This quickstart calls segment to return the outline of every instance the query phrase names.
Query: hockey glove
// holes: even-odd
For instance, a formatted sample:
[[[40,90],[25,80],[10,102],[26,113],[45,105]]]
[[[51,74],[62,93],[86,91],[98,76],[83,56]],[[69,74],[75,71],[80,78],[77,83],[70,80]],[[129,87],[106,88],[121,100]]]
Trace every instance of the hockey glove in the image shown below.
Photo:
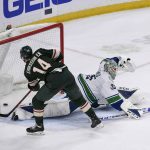
[[[124,57],[120,57],[119,63],[118,64],[120,72],[121,71],[130,72],[134,72],[136,67],[134,63],[131,59],[132,58]]]
[[[32,85],[28,84],[28,88],[32,91],[38,91],[40,88],[40,86],[38,82],[35,86],[30,86]]]

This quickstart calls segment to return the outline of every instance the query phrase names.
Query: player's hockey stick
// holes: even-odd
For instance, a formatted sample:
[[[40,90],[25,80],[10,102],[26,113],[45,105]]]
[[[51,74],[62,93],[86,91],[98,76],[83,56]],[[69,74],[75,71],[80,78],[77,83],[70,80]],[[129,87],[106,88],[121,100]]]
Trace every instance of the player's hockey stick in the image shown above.
[[[125,114],[112,115],[101,117],[100,118],[101,120],[105,120],[116,119],[124,117],[127,117],[127,114],[123,113]],[[141,110],[142,110],[144,114],[150,112],[150,107],[146,108],[142,108]]]
[[[27,96],[31,93],[31,90],[29,90],[26,94],[16,105],[9,113],[5,114],[0,114],[0,117],[8,117],[22,102],[23,101],[24,101]]]

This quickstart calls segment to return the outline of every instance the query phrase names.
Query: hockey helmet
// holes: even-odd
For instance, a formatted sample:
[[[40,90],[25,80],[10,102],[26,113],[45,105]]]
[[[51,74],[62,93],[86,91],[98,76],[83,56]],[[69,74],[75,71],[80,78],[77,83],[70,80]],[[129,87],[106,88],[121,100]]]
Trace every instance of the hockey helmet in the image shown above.
[[[25,46],[23,47],[22,47],[20,51],[20,56],[22,60],[23,58],[23,62],[24,60],[25,62],[31,59],[32,57],[33,52],[32,54],[32,48],[29,46]]]
[[[109,73],[112,79],[114,80],[116,76],[118,70],[118,66],[116,62],[114,60],[110,59],[109,59],[102,60],[105,62],[104,66],[104,70]]]

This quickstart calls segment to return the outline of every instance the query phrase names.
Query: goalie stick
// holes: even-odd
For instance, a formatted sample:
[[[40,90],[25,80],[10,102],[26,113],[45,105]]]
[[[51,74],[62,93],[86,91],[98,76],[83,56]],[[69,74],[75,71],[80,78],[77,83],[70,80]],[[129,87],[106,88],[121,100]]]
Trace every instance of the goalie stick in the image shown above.
[[[25,95],[16,105],[9,113],[5,114],[0,114],[0,117],[8,117],[22,102],[23,101],[24,101],[27,96],[31,93],[31,90],[29,90]]]
[[[113,119],[117,119],[125,117],[129,116],[128,115],[124,113],[125,114],[112,115],[101,117],[99,118],[102,120],[108,120]],[[150,112],[150,107],[146,107],[148,108],[142,108],[139,110],[143,111],[143,114],[148,113]]]

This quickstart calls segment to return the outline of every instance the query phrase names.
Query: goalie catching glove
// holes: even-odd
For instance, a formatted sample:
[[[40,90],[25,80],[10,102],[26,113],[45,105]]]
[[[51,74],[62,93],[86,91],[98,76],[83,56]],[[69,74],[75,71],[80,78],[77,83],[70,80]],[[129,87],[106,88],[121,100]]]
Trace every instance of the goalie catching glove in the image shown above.
[[[118,67],[119,65],[118,69],[121,71],[130,72],[134,72],[136,67],[134,63],[131,59],[132,58],[124,57],[126,56],[122,57],[117,57],[119,58]]]

